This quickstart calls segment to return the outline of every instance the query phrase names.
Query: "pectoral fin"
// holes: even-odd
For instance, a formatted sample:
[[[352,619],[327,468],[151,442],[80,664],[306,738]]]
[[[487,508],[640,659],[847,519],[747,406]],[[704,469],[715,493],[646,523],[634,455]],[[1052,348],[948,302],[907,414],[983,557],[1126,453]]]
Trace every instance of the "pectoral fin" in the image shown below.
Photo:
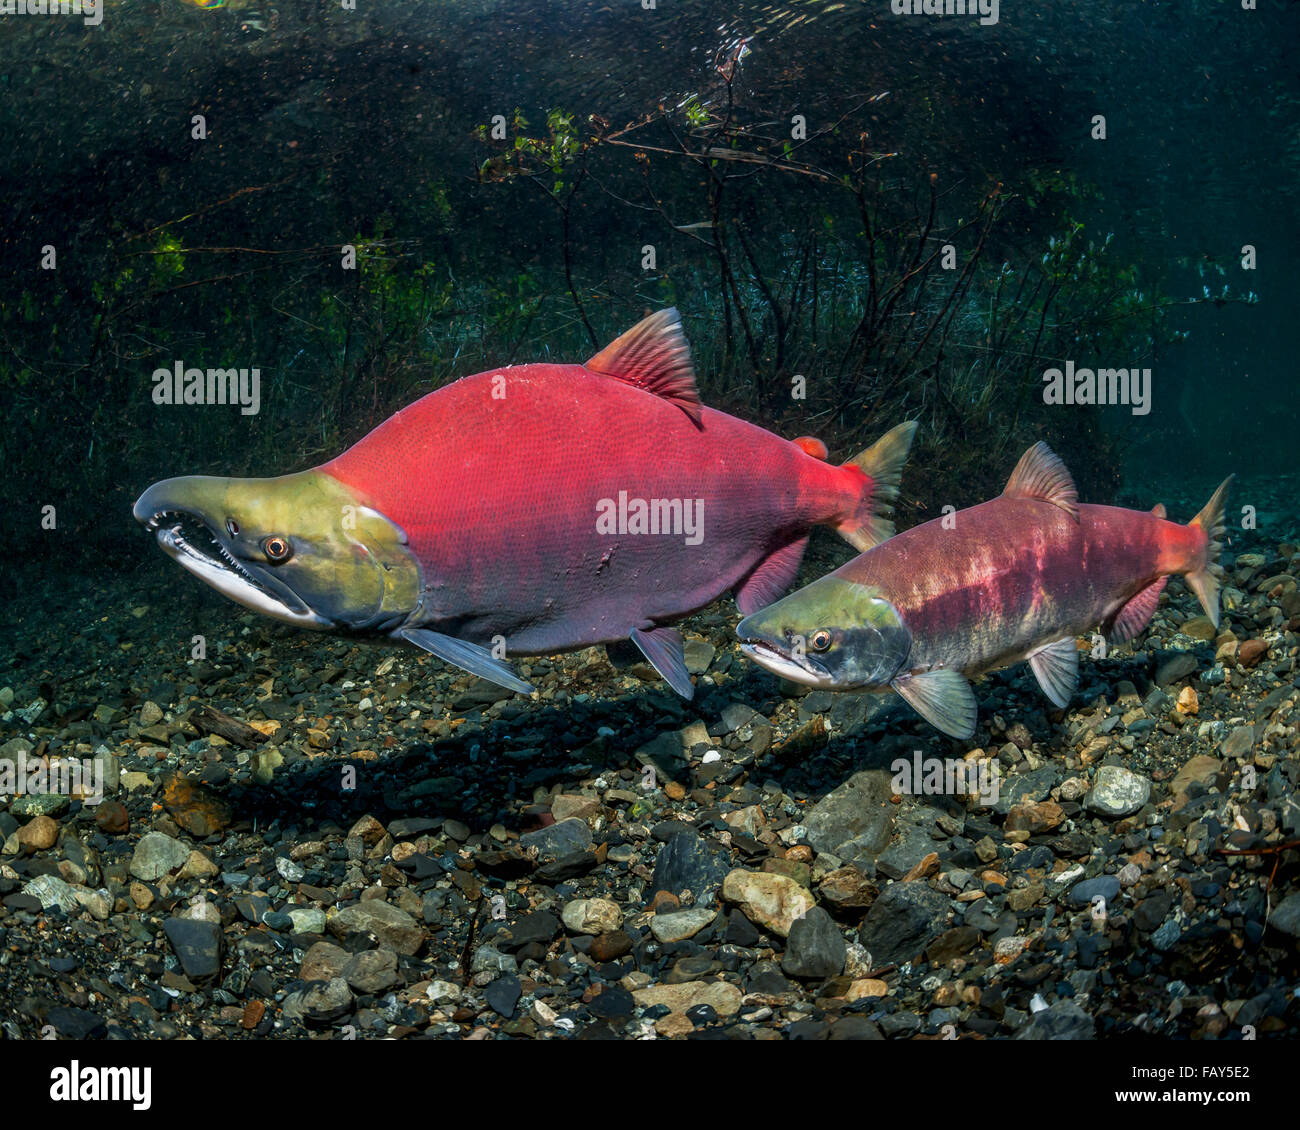
[[[929,671],[899,676],[890,685],[919,714],[933,726],[952,737],[965,740],[974,736],[978,714],[977,703],[969,682],[957,671],[947,668],[937,668]]]
[[[1050,644],[1029,656],[1030,666],[1043,692],[1057,707],[1065,708],[1073,696],[1078,682],[1078,650],[1073,637]]]
[[[1167,577],[1160,577],[1124,604],[1113,618],[1107,631],[1107,635],[1111,643],[1121,643],[1133,638],[1147,626],[1157,609],[1160,595],[1167,583]]]
[[[516,674],[508,664],[494,657],[488,649],[425,628],[402,628],[396,634],[401,638],[451,664],[482,678],[522,694],[530,694],[535,689]]]
[[[677,693],[688,700],[693,698],[694,688],[686,667],[682,636],[673,628],[657,627],[649,630],[633,629],[630,638],[640,649],[646,658]]]
[[[736,591],[736,602],[742,616],[748,616],[766,607],[782,597],[795,579],[809,539],[805,536],[775,552],[761,562]]]

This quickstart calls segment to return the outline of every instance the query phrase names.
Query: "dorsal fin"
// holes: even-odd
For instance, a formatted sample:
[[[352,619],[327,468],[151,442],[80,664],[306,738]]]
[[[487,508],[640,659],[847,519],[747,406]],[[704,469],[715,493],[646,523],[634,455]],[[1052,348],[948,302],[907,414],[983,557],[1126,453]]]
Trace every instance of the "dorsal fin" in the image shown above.
[[[701,424],[701,402],[696,385],[689,349],[676,308],[669,308],[650,315],[620,336],[586,363],[586,368],[633,385],[678,404],[697,425]]]
[[[1077,490],[1068,470],[1058,456],[1054,454],[1045,442],[1040,441],[1025,452],[1012,474],[1004,491],[1004,497],[1034,499],[1050,502],[1059,507],[1077,521],[1079,516]]]
[[[1167,514],[1166,507],[1161,503],[1157,503],[1151,511],[1152,515],[1159,519],[1167,519]]]

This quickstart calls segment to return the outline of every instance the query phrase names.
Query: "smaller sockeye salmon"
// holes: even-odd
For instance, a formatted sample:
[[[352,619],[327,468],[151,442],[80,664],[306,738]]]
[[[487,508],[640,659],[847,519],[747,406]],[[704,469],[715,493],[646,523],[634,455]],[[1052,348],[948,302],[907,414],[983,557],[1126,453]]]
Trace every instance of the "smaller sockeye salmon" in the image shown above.
[[[1224,504],[1231,477],[1223,482],[1203,510],[1186,527],[1166,520],[1162,504],[1149,513],[1080,503],[1066,466],[1040,441],[1022,457],[1001,497],[913,528],[863,553],[841,568],[740,622],[737,629],[743,651],[759,664],[795,682],[830,690],[896,690],[926,721],[955,738],[968,739],[976,732],[977,706],[968,678],[1027,659],[1043,692],[1057,707],[1067,706],[1078,682],[1077,638],[1099,627],[1113,643],[1131,639],[1149,623],[1170,574],[1183,575],[1216,628],[1219,621],[1219,557],[1224,530]]]

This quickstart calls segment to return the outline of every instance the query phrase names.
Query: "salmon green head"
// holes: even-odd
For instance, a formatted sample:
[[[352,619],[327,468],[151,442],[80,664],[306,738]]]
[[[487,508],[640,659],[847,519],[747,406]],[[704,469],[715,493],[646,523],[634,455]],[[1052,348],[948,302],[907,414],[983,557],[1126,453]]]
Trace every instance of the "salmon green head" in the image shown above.
[[[831,574],[742,620],[737,628],[742,651],[753,660],[778,675],[798,683],[826,690],[869,689],[888,685],[906,664],[911,647],[911,635],[894,605],[875,587],[859,584]]]
[[[324,629],[389,629],[407,618],[418,605],[421,583],[419,566],[407,547],[405,533],[382,514],[361,504],[348,488],[327,472],[313,470],[274,478],[177,477],[154,484],[135,502],[134,517],[157,535],[159,546],[182,566],[235,601],[261,613],[301,627]]]

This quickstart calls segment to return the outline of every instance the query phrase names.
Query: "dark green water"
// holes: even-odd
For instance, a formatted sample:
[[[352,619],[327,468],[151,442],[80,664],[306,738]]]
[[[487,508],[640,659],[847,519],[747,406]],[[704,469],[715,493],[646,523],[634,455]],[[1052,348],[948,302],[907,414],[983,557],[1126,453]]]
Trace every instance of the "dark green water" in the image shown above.
[[[20,549],[123,568],[140,554],[128,504],[151,479],[189,471],[272,473],[318,463],[428,388],[474,371],[534,359],[580,360],[647,311],[674,302],[684,314],[706,400],[790,434],[817,430],[838,450],[909,414],[923,422],[910,502],[919,516],[940,496],[965,504],[994,489],[1027,441],[1044,436],[1061,448],[1089,497],[1109,497],[1120,481],[1195,479],[1194,496],[1229,471],[1275,474],[1294,465],[1296,209],[1300,164],[1295,5],[1199,3],[1002,3],[995,25],[971,17],[892,14],[888,2],[746,3],[379,3],[356,13],[308,0],[201,7],[187,0],[110,2],[98,27],[69,16],[7,15],[0,50],[0,183],[10,216],[3,233],[0,382],[8,426],[1,441]],[[174,364],[259,367],[263,383],[259,413],[153,405],[151,373]],[[1041,404],[1043,370],[1065,365],[1152,368],[1149,411]],[[42,505],[60,507],[60,538],[36,529]],[[555,113],[571,148],[554,169]],[[340,270],[341,247],[361,245],[358,270]],[[787,395],[795,373],[811,381],[806,402]],[[745,157],[711,164],[699,155],[712,147]],[[503,117],[505,139],[475,135]],[[1256,270],[1242,269],[1244,246],[1255,247]],[[867,239],[855,186],[875,227]],[[936,258],[950,241],[953,270]]]

